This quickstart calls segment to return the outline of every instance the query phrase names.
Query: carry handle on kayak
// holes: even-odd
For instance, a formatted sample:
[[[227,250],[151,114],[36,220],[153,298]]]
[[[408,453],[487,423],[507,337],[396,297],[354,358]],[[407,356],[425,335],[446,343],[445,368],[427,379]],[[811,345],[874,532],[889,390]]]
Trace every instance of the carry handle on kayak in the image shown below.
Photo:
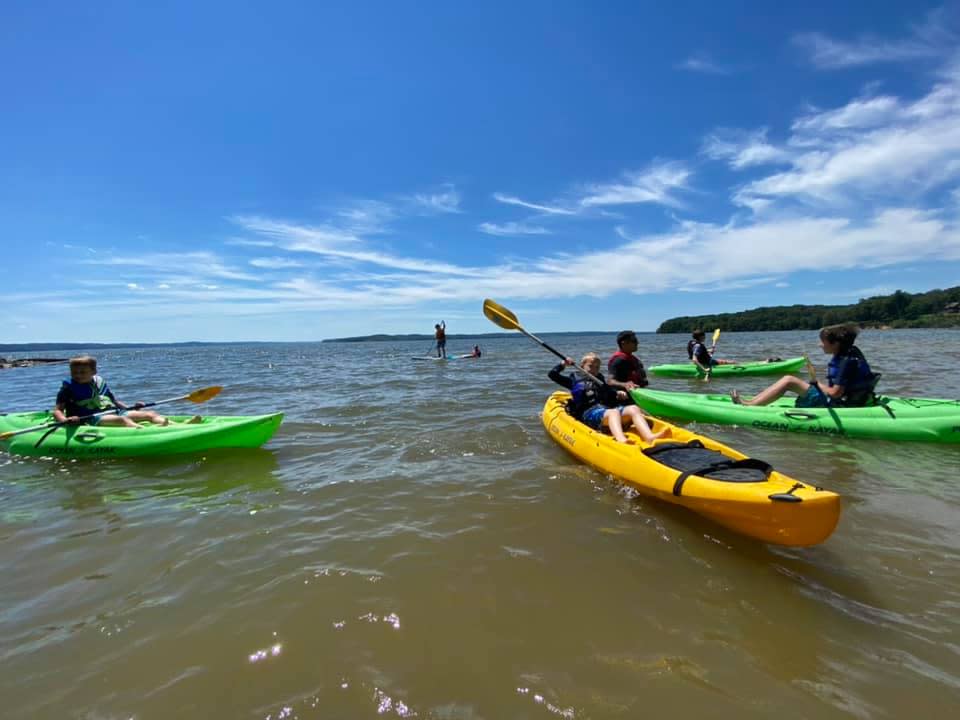
[[[202,388],[185,395],[142,404],[137,409],[153,407],[174,402],[185,400],[195,403],[203,403],[213,398],[223,390],[223,386],[212,386]],[[72,424],[65,420],[64,422],[47,423],[15,431],[8,431],[0,434],[0,441],[16,436],[41,430],[48,430],[52,432],[60,427]],[[88,416],[83,419],[96,418],[120,412],[120,408],[112,408]]]

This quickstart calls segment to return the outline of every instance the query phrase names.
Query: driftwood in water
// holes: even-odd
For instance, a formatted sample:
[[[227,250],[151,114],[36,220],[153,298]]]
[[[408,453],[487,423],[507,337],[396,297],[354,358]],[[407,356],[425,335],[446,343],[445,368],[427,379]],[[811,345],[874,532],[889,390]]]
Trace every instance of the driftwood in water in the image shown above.
[[[0,369],[14,368],[19,367],[30,367],[38,365],[64,363],[68,362],[68,359],[62,358],[37,358],[7,359],[0,357]]]

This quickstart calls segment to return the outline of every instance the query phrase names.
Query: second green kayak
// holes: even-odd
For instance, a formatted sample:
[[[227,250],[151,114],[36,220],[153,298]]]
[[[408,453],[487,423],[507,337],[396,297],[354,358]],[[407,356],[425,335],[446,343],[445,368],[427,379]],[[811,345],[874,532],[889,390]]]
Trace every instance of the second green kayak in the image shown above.
[[[765,406],[749,406],[734,404],[728,395],[668,392],[643,389],[630,391],[637,405],[653,415],[700,422],[736,425],[774,431],[907,441],[922,441],[940,443],[960,443],[960,401],[919,398],[879,397],[876,405],[861,407],[796,408],[793,396],[787,396]]]
[[[784,360],[747,362],[735,364],[714,366],[711,372],[711,377],[756,376],[789,374],[800,370],[804,365],[805,361],[803,357]],[[678,378],[686,378],[703,377],[704,374],[697,365],[692,362],[669,364],[653,366],[649,370],[651,374],[661,377]]]
[[[245,448],[258,447],[272,438],[283,418],[282,413],[256,416],[205,416],[200,423],[186,423],[187,417],[170,417],[171,422],[169,426],[142,425],[138,428],[82,425],[78,426],[63,426],[51,431],[45,429],[16,436],[0,443],[0,448],[12,454],[42,457],[103,458],[166,455],[203,451],[218,448]],[[52,415],[47,412],[0,414],[0,432],[19,430],[52,421]]]

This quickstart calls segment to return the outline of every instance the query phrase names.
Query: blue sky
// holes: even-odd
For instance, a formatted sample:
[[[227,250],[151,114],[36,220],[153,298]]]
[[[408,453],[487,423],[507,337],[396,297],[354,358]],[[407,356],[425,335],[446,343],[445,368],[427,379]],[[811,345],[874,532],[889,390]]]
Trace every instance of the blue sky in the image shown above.
[[[545,2],[163,3],[7,3],[0,14],[0,240],[3,252],[1,341],[309,340],[377,332],[427,332],[443,317],[453,332],[495,331],[479,310],[484,296],[514,308],[529,330],[654,329],[665,317],[790,303],[842,303],[900,288],[911,292],[960,284],[960,5],[810,2],[791,9],[764,3]]]

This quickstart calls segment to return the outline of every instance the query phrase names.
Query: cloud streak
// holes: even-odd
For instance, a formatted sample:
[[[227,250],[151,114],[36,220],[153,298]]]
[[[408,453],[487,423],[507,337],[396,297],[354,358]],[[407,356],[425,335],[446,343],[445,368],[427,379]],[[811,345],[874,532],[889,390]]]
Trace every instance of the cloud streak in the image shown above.
[[[489,222],[485,222],[478,225],[478,230],[486,234],[497,236],[547,235],[552,233],[547,228],[540,226],[517,222],[508,222],[500,224]]]

